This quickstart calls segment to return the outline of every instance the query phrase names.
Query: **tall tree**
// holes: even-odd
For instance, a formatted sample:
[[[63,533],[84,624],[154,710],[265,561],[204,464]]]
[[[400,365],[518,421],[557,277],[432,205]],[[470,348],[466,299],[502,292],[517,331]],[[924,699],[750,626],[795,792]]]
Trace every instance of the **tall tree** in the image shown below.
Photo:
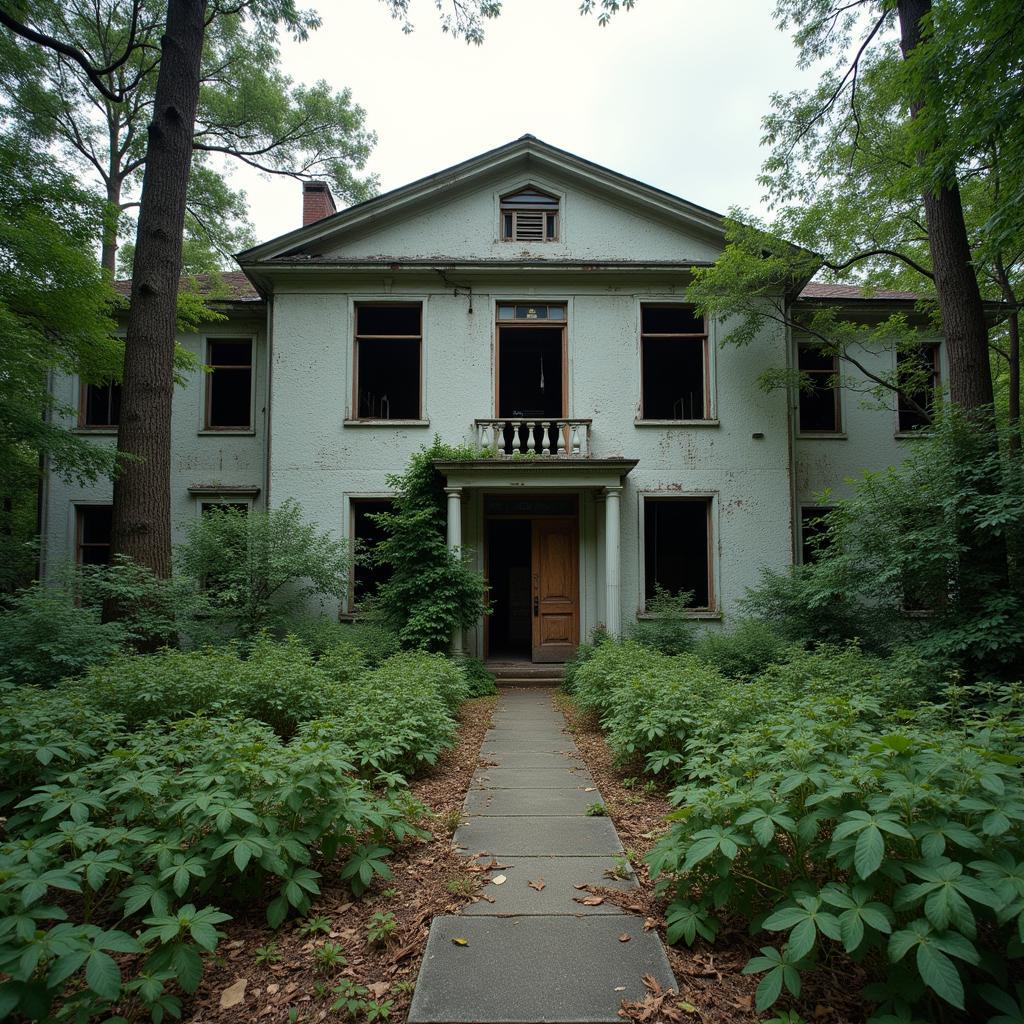
[[[353,103],[349,90],[335,91],[323,80],[309,86],[295,84],[282,70],[276,24],[252,16],[252,3],[211,3],[206,20],[186,217],[186,255],[195,271],[216,265],[252,241],[244,196],[230,186],[225,172],[233,159],[267,172],[300,178],[325,177],[342,200],[356,201],[372,194],[376,180],[359,176],[376,137],[365,129],[365,111]],[[70,41],[106,72],[99,76],[107,91],[98,90],[87,69],[65,52],[28,46],[22,37],[4,36],[0,44],[25,50],[29,59],[0,55],[0,85],[10,98],[10,110],[27,126],[53,141],[74,161],[99,181],[112,212],[102,243],[102,264],[111,273],[130,266],[131,252],[118,267],[117,248],[129,213],[137,208],[147,152],[147,125],[151,118],[161,50],[160,41],[167,0],[97,3],[92,0],[43,0],[32,5],[34,28]],[[319,26],[319,17],[306,11],[295,16],[304,33]],[[135,44],[126,60],[112,68],[134,29]]]

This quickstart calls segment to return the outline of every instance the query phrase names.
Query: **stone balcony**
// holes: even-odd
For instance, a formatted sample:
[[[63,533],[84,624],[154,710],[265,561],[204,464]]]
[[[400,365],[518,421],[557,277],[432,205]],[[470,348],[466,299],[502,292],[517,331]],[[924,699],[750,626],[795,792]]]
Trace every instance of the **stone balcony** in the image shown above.
[[[511,457],[516,454],[534,456],[546,459],[570,458],[575,459],[587,459],[592,457],[591,436],[592,419],[553,418],[549,419],[521,417],[498,419],[475,419],[475,443],[482,452],[489,452],[498,457]]]

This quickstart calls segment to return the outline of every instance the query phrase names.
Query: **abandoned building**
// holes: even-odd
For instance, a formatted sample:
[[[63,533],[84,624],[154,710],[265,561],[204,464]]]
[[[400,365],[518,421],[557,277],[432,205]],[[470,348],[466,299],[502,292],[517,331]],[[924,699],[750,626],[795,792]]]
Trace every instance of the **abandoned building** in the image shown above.
[[[895,463],[921,423],[912,408],[870,406],[855,390],[836,386],[838,367],[777,325],[746,346],[721,345],[729,325],[704,321],[685,300],[692,270],[713,263],[724,246],[722,216],[527,136],[338,213],[323,183],[304,184],[302,227],[238,255],[240,270],[223,275],[230,294],[215,303],[227,318],[180,340],[211,371],[194,373],[174,395],[172,493],[175,531],[212,506],[269,507],[291,497],[321,528],[368,545],[378,536],[370,516],[389,504],[388,478],[434,437],[479,446],[480,459],[439,464],[447,482],[449,544],[467,549],[489,582],[492,614],[456,643],[477,656],[559,663],[600,623],[616,633],[645,614],[657,587],[693,594],[689,614],[718,629],[765,566],[777,568],[805,558],[823,493],[842,494],[848,478]],[[49,476],[43,494],[44,575],[65,558],[100,563],[110,556],[110,482],[81,486]],[[784,301],[835,306],[868,324],[915,305],[912,294],[808,283]],[[118,387],[89,387],[68,376],[57,381],[57,399],[79,411],[69,428],[112,446],[118,422]],[[811,389],[762,391],[757,382],[763,370],[796,365],[815,383]],[[352,616],[379,580],[380,570],[358,569],[338,613]],[[920,354],[938,387],[944,374],[941,339],[923,333]],[[864,351],[867,370],[891,369],[894,352]]]

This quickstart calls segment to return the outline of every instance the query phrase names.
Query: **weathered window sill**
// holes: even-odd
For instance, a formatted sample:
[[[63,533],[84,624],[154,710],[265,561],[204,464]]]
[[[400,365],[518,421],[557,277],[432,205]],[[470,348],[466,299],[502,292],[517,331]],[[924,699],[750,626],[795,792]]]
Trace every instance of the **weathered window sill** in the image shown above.
[[[430,419],[346,419],[342,422],[344,427],[430,427]]]
[[[797,440],[847,440],[849,435],[845,432],[798,432],[796,436]]]
[[[692,609],[680,613],[683,618],[690,620],[721,620],[723,616],[721,611],[713,609]],[[676,617],[673,615],[667,615],[644,612],[638,612],[636,617],[638,621],[656,621]]]
[[[255,429],[237,429],[231,428],[229,429],[204,429],[197,432],[197,436],[240,436],[251,437],[256,435]]]
[[[897,431],[894,435],[894,439],[898,440],[915,439],[921,439],[928,438],[933,436],[933,432],[929,430],[916,430],[914,431]]]
[[[79,426],[71,429],[71,433],[82,436],[112,436],[116,437],[119,429],[115,426],[109,427],[97,427]]]
[[[635,427],[674,428],[711,427],[716,428],[720,426],[720,420],[716,419],[693,419],[685,420],[663,419],[643,419],[635,418],[634,423]]]

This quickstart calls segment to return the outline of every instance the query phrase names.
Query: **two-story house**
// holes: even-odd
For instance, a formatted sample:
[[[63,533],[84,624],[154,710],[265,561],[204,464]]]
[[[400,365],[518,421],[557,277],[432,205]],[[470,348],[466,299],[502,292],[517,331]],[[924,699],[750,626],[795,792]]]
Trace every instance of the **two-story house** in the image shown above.
[[[837,367],[776,326],[745,347],[720,345],[728,326],[703,320],[684,299],[692,270],[713,262],[725,245],[720,215],[527,136],[339,213],[322,183],[304,185],[302,227],[238,255],[241,272],[225,275],[234,297],[218,304],[228,318],[181,340],[212,371],[196,374],[174,396],[172,489],[176,530],[214,503],[266,507],[292,497],[322,529],[369,544],[376,536],[370,516],[388,503],[388,478],[434,437],[478,446],[480,459],[438,464],[447,482],[449,543],[467,549],[489,582],[493,612],[460,642],[472,654],[559,662],[600,623],[616,633],[642,615],[657,586],[692,592],[692,616],[714,622],[727,619],[762,570],[801,560],[823,489],[843,490],[845,478],[899,462],[904,439],[919,425],[910,409],[870,409],[851,391],[833,386]],[[100,561],[109,555],[109,484],[82,488],[51,478],[43,494],[44,572],[61,558]],[[117,430],[117,388],[86,387],[68,377],[57,382],[58,397],[80,409],[74,428],[110,445]],[[865,299],[854,287],[810,284],[788,302],[838,304],[867,323],[915,304],[912,294],[884,292]],[[762,391],[756,382],[764,369],[797,365],[819,383],[809,392]],[[350,615],[375,580],[362,570],[338,612]],[[941,378],[940,340],[923,336],[921,355]],[[867,368],[890,369],[894,353],[864,352]]]

